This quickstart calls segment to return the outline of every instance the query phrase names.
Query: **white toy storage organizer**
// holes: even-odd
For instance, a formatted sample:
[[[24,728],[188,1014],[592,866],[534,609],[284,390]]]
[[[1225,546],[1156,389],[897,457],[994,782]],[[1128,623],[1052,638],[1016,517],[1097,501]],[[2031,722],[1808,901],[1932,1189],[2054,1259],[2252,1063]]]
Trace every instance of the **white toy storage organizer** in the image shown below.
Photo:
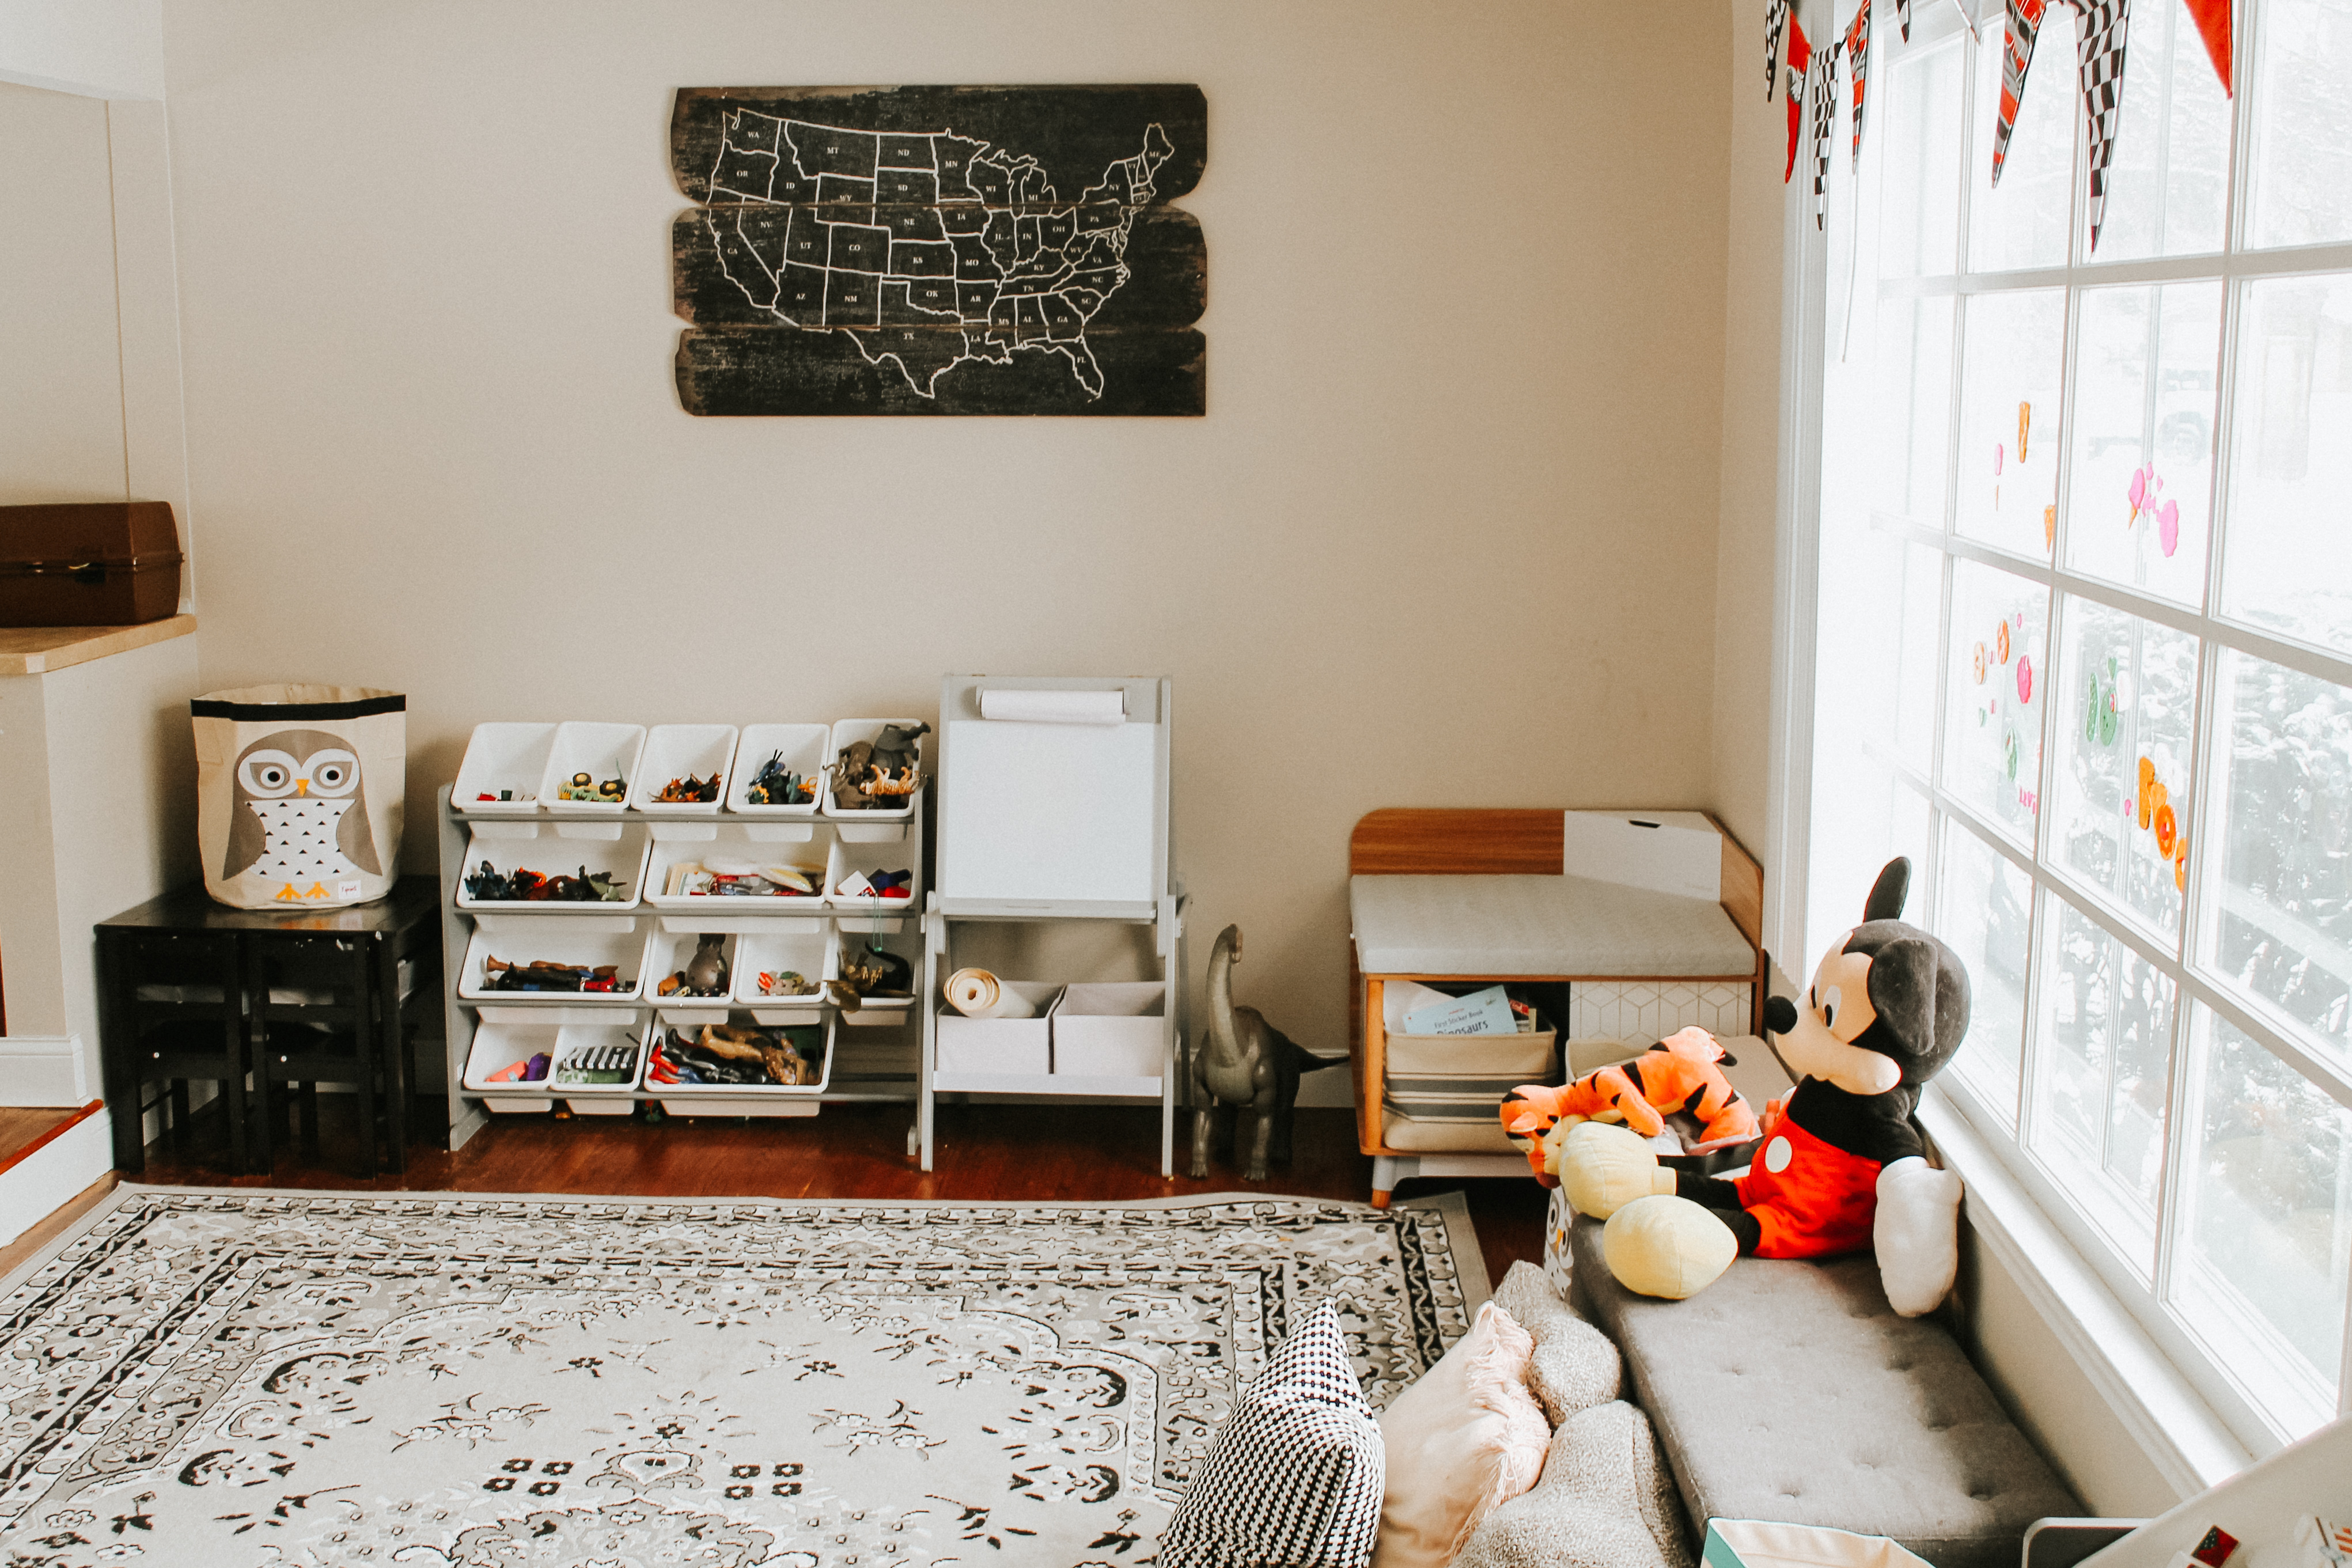
[[[942,680],[938,754],[938,886],[925,906],[918,1129],[921,1168],[932,1169],[937,1095],[1159,1100],[1162,1110],[1161,1173],[1171,1174],[1184,1007],[1183,894],[1172,877],[1169,831],[1172,682],[1165,678],[1014,678],[951,675]],[[959,937],[987,922],[1059,922],[1084,921],[1150,926],[1160,977],[1145,982],[1064,984],[1041,977],[1001,976],[1038,1007],[1038,1016],[1020,1020],[964,1018],[943,1000],[943,984],[958,969]]]
[[[837,810],[821,770],[841,747],[902,720],[851,720],[834,724],[673,725],[489,723],[478,727],[455,785],[439,799],[451,1149],[458,1148],[497,1111],[547,1111],[560,1100],[574,1115],[623,1115],[651,1100],[673,1115],[810,1116],[826,1100],[917,1099],[923,1034],[913,998],[868,1004],[855,1015],[841,1014],[822,996],[761,995],[759,971],[793,969],[820,983],[837,974],[845,944],[875,939],[909,961],[922,986],[926,791],[890,810]],[[815,1085],[655,1085],[643,1078],[649,1046],[661,1029],[720,1021],[824,1028],[825,1068]],[[823,880],[813,896],[762,898],[670,895],[664,885],[671,865],[719,854],[803,865]],[[488,902],[466,893],[463,879],[485,860],[503,873],[523,865],[548,875],[604,870],[628,884],[625,898],[611,902]],[[554,1056],[633,1045],[627,1081],[614,1084],[489,1083],[488,1075],[541,1051]],[[622,988],[611,993],[505,993],[486,988],[486,962],[616,963]],[[656,985],[687,961],[700,933],[723,934],[731,971],[728,996],[659,998]],[[743,792],[771,753],[781,751],[787,765],[817,780],[816,799],[801,805],[751,805]],[[915,879],[904,900],[850,896],[841,886],[850,872],[911,869]],[[557,785],[577,772],[627,780],[625,803],[555,800]],[[651,800],[668,778],[719,773],[719,800],[665,805]]]

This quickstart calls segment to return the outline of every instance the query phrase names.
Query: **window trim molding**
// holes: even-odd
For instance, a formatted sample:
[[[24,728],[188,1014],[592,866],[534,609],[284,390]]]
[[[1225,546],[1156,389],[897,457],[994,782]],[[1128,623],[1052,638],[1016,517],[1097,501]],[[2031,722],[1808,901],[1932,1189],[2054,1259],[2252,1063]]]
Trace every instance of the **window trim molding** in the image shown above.
[[[2261,1458],[2247,1447],[2008,1168],[1944,1085],[1929,1084],[1916,1110],[1947,1165],[1959,1173],[1965,1184],[1964,1211],[1969,1224],[2164,1479],[2184,1500],[2217,1484]]]

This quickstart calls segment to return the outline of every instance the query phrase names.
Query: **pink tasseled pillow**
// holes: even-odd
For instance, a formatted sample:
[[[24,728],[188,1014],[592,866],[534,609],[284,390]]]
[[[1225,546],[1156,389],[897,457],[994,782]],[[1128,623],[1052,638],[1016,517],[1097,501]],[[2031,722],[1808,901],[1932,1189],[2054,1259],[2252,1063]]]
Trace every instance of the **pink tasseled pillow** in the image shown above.
[[[1386,1450],[1386,1480],[1379,1535],[1371,1568],[1445,1568],[1488,1510],[1528,1489],[1539,1477],[1551,1435],[1546,1417],[1525,1384],[1533,1340],[1504,1310],[1490,1301],[1482,1306],[1470,1331],[1390,1405],[1381,1422]]]

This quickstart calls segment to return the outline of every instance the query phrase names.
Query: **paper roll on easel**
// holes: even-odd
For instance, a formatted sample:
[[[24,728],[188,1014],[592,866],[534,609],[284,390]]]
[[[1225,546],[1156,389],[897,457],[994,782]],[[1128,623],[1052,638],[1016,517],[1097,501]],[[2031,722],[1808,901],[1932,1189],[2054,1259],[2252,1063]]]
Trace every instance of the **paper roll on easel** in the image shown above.
[[[950,1005],[966,1016],[977,1018],[1016,1019],[1034,1017],[1038,1006],[1010,990],[995,976],[985,970],[968,968],[957,971],[946,981],[945,994]]]
[[[980,715],[986,721],[1104,725],[1122,724],[1126,717],[1126,694],[1123,689],[1088,690],[983,688],[979,694]]]

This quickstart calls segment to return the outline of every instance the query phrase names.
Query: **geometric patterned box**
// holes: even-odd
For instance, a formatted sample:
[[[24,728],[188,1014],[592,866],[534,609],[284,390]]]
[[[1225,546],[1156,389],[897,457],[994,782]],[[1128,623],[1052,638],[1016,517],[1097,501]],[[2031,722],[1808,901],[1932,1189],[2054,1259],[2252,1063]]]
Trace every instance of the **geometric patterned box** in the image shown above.
[[[1694,1025],[1719,1037],[1750,1033],[1753,983],[1670,981],[1579,982],[1570,985],[1569,1035],[1577,1037],[1601,1037],[1647,1044]]]

